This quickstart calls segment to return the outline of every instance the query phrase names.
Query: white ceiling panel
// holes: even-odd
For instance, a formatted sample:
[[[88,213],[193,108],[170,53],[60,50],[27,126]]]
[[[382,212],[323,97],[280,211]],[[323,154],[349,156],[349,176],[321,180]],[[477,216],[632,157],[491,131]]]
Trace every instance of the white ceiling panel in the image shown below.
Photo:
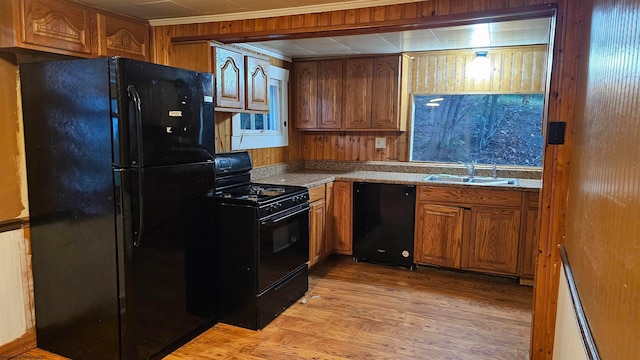
[[[139,18],[145,18],[149,17],[154,18],[161,16],[166,13],[170,13],[177,17],[183,17],[188,16],[193,13],[194,10],[171,1],[155,1],[157,2],[152,2],[133,4],[130,3],[125,6],[117,7],[111,6],[114,11],[127,14]]]
[[[333,39],[341,43],[355,52],[359,54],[390,53],[396,53],[401,52],[401,49],[384,38],[378,35],[362,35],[360,36],[356,36],[334,37]]]

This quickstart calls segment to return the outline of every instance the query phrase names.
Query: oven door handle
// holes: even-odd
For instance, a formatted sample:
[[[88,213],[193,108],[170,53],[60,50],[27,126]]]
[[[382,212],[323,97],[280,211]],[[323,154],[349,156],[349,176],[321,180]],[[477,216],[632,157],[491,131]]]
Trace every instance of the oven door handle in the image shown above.
[[[306,206],[299,210],[291,213],[286,214],[283,216],[279,216],[267,220],[261,221],[261,225],[266,226],[271,226],[285,220],[301,214],[310,210],[310,207],[307,203]]]

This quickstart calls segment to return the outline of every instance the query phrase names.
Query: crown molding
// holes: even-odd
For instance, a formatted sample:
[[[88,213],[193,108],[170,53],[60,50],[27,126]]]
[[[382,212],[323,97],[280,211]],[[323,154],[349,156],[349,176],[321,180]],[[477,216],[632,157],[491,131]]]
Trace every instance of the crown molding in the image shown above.
[[[425,0],[352,0],[332,3],[295,7],[257,11],[210,15],[194,16],[174,18],[156,19],[149,20],[150,26],[160,26],[190,24],[240,20],[283,16],[316,13],[340,10],[345,10],[407,3],[420,2]]]

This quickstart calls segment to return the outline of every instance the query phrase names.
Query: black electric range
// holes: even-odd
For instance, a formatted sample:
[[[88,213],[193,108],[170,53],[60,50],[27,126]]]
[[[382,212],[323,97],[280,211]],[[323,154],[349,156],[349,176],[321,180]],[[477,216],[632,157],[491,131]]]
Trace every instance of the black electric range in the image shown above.
[[[247,152],[216,154],[216,188],[215,192],[217,215],[216,233],[221,255],[220,264],[220,295],[221,321],[252,329],[261,329],[288,307],[305,294],[308,289],[309,231],[309,198],[308,189],[300,186],[259,184],[250,182],[251,158]]]

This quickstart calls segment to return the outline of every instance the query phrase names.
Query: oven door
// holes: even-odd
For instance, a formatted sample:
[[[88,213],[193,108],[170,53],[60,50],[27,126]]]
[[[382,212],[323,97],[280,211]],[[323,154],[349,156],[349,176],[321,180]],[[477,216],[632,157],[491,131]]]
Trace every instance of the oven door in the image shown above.
[[[310,207],[307,202],[266,218],[260,219],[260,248],[258,276],[258,296],[302,265],[308,262],[309,258],[309,211]]]

